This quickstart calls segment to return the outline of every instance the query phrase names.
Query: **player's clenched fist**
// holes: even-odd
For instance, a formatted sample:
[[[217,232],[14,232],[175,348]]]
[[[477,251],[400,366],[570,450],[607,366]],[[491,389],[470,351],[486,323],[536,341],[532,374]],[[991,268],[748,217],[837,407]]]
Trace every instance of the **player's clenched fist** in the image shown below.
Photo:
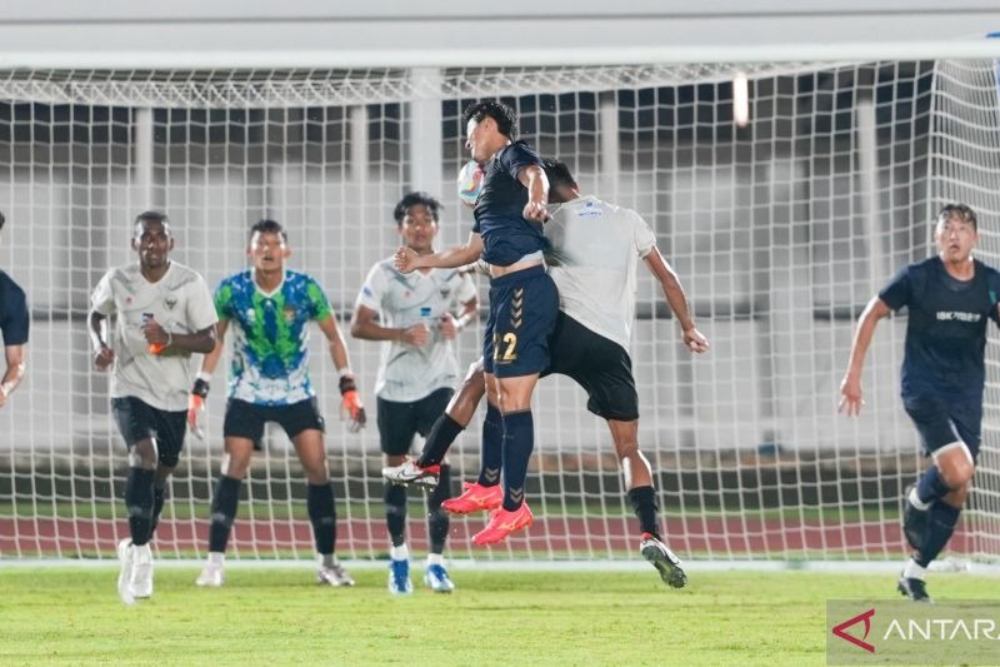
[[[112,349],[105,345],[101,345],[95,352],[94,359],[95,367],[99,370],[104,371],[114,362],[114,353]]]

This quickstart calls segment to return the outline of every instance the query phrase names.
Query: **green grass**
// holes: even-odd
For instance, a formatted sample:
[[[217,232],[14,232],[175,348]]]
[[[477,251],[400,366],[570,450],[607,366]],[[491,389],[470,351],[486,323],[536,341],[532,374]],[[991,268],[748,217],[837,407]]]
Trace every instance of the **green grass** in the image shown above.
[[[829,598],[885,598],[893,594],[893,576],[786,573],[694,573],[688,588],[678,591],[665,588],[651,570],[631,573],[529,573],[455,571],[458,591],[450,596],[434,595],[420,588],[409,598],[393,599],[384,589],[385,573],[380,570],[357,570],[355,589],[330,589],[313,586],[308,570],[231,570],[223,590],[199,590],[192,585],[196,570],[163,568],[157,574],[155,598],[127,609],[116,599],[114,569],[67,568],[0,569],[0,664],[221,664],[454,665],[515,663],[521,665],[825,665],[825,601]],[[940,597],[961,599],[984,598],[996,590],[997,581],[965,575],[936,575],[931,590]]]

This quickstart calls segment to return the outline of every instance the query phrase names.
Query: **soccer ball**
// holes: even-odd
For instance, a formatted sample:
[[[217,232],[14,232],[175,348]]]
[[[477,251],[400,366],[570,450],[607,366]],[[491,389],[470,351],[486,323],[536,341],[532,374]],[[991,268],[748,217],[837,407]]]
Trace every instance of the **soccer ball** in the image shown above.
[[[470,159],[462,168],[459,173],[457,181],[458,195],[460,200],[466,205],[471,207],[475,206],[476,201],[482,188],[484,177],[484,173],[482,167],[476,162]]]

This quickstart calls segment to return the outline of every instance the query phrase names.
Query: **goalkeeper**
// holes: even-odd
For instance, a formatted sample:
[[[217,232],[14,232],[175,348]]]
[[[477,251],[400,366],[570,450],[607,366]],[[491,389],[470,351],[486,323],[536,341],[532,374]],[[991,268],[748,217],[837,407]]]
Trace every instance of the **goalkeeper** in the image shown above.
[[[265,422],[277,422],[291,439],[308,480],[307,505],[319,559],[318,583],[334,586],[349,586],[355,583],[335,557],[336,517],[333,488],[329,476],[324,440],[324,424],[308,374],[308,324],[314,320],[329,342],[329,351],[340,376],[340,392],[354,432],[364,426],[366,418],[349,365],[348,351],[323,290],[311,276],[284,269],[290,253],[284,228],[273,220],[263,220],[253,225],[247,252],[253,268],[223,279],[215,294],[219,345],[205,358],[191,393],[188,422],[196,432],[198,416],[209,390],[209,381],[222,353],[224,337],[231,321],[237,325],[224,425],[225,454],[212,504],[208,562],[196,582],[199,586],[222,586],[224,554],[237,509],[240,490],[255,450],[260,450]]]

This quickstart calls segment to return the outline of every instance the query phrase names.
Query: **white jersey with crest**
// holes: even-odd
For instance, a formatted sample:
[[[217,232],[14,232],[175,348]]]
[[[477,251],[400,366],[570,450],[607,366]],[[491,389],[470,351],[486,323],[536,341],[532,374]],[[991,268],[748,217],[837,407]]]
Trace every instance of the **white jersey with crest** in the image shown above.
[[[635,310],[637,282],[636,271],[639,260],[646,257],[656,245],[656,237],[647,223],[635,211],[610,204],[592,196],[584,196],[562,204],[553,210],[544,230],[552,246],[549,273],[558,288],[562,311],[588,328],[629,350]]]
[[[217,321],[216,311],[207,285],[202,277],[189,267],[171,261],[166,273],[158,282],[151,283],[144,278],[137,263],[109,270],[95,288],[91,298],[92,308],[103,316],[116,316],[110,344],[115,354],[110,390],[112,398],[135,397],[158,409],[168,411],[187,410],[188,396],[194,376],[190,353],[155,355],[150,353],[142,329],[144,319],[151,316],[167,331],[173,334],[191,334],[213,326]]]
[[[376,395],[384,400],[399,402],[416,401],[443,387],[453,387],[460,377],[454,342],[443,338],[440,329],[441,318],[447,312],[454,314],[477,295],[476,287],[470,277],[454,269],[432,269],[425,273],[419,270],[405,275],[394,268],[392,257],[373,265],[357,298],[356,305],[362,305],[379,313],[382,326],[394,328],[406,328],[422,322],[427,325],[430,333],[428,343],[420,348],[394,341],[384,341],[375,390]]]

